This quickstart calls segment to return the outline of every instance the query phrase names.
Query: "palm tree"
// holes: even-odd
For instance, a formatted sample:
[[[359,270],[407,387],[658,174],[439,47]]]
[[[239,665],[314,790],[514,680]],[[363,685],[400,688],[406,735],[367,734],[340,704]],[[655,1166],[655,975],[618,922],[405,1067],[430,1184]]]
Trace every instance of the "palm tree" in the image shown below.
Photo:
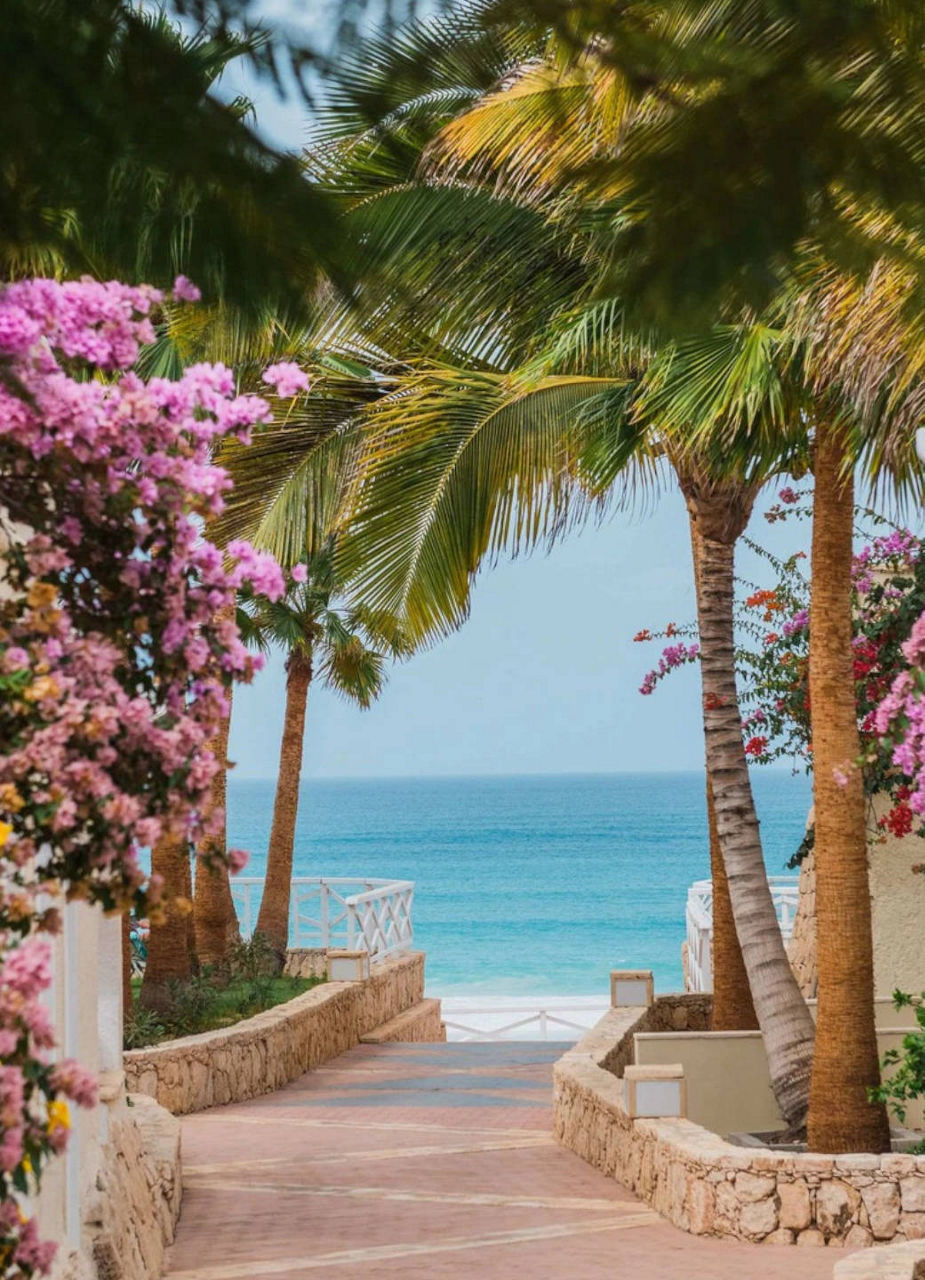
[[[811,1086],[808,1131],[810,1149],[830,1152],[890,1150],[890,1132],[884,1105],[870,1102],[868,1090],[879,1082],[879,1062],[873,1013],[873,951],[867,845],[867,810],[861,770],[852,766],[861,757],[854,689],[852,637],[852,547],[854,500],[852,461],[839,423],[819,421],[815,439],[809,682],[813,732],[818,996],[817,1043]],[[835,778],[843,772],[848,780],[843,786]]]
[[[776,297],[781,264],[800,259],[807,244],[817,245],[826,261],[859,280],[882,260],[910,266],[909,240],[919,238],[925,207],[925,182],[920,147],[925,88],[923,9],[917,0],[848,0],[830,7],[810,3],[781,6],[773,0],[718,0],[694,5],[667,0],[608,5],[592,0],[484,0],[470,17],[488,27],[514,23],[541,36],[550,28],[573,59],[592,44],[632,89],[648,95],[657,108],[638,121],[632,145],[578,160],[572,178],[623,191],[629,215],[613,225],[613,260],[634,311],[682,333],[712,322],[723,307],[760,311]],[[916,254],[913,268],[921,284],[921,258]]]
[[[280,311],[268,307],[251,318],[232,305],[192,308],[167,305],[156,341],[141,354],[140,367],[150,376],[177,376],[187,364],[199,360],[224,363],[235,370],[240,388],[255,392],[266,391],[261,385],[262,372],[271,362],[303,356],[310,337],[304,325]],[[224,819],[216,832],[204,838],[196,851],[196,871],[193,910],[195,948],[199,962],[221,977],[226,968],[230,947],[239,933],[225,856],[227,845],[227,828]],[[304,400],[274,404],[274,417],[295,440],[316,443],[325,436],[325,424],[317,422],[317,412],[304,409]],[[227,800],[227,757],[231,707],[211,745],[219,766],[212,783],[210,809],[224,814]],[[231,536],[219,520],[206,528],[210,537],[227,540]],[[239,631],[251,632],[251,618],[240,608],[235,615]],[[265,457],[268,441],[262,437],[254,448],[255,456]],[[298,557],[302,543],[296,542],[285,558]],[[182,921],[173,916],[166,927],[180,930]],[[290,528],[296,534],[298,521],[290,510]],[[233,688],[229,684],[226,695],[231,703]]]
[[[807,1137],[813,1150],[888,1150],[889,1135],[884,1108],[869,1102],[867,1090],[879,1081],[874,1019],[871,923],[867,863],[867,827],[862,773],[853,766],[860,754],[852,671],[852,598],[853,460],[860,452],[860,421],[851,396],[845,396],[845,381],[804,337],[802,320],[788,328],[726,327],[682,345],[655,395],[666,418],[686,422],[697,408],[702,433],[714,432],[733,455],[744,446],[752,457],[779,449],[779,436],[795,418],[807,435],[815,474],[810,641],[810,698],[812,711],[817,874],[818,1019],[811,1082]],[[800,411],[787,410],[780,389],[788,382],[798,388],[789,399]],[[754,354],[745,377],[735,352],[750,348]],[[731,420],[747,428],[737,444],[728,427]],[[848,779],[843,787],[835,781],[842,773]]]
[[[140,1007],[158,1012],[168,1009],[172,1002],[171,983],[188,981],[196,968],[193,942],[191,864],[190,850],[187,844],[167,833],[155,844],[151,854],[152,873],[162,879],[162,907],[158,915],[152,913],[147,949],[147,959],[139,997]]]
[[[294,838],[297,818],[307,700],[310,686],[316,679],[366,709],[379,694],[383,678],[383,655],[364,642],[362,620],[355,612],[337,606],[338,581],[334,565],[334,546],[332,541],[308,559],[306,581],[293,587],[287,597],[278,603],[262,602],[255,608],[255,620],[267,644],[280,646],[287,654],[285,715],[264,889],[256,929],[272,946],[283,966],[288,940]]]
[[[237,924],[231,892],[228,866],[224,859],[226,852],[226,826],[224,819],[218,831],[202,840],[196,851],[196,869],[193,899],[193,923],[196,954],[201,965],[220,973],[226,964],[230,946],[237,933]],[[227,758],[230,718],[230,712],[222,721],[218,732],[210,745],[218,766],[210,788],[210,813],[218,812],[225,813],[227,797]],[[227,695],[231,698],[230,686]]]
[[[411,294],[418,352],[455,350],[460,356],[413,374],[370,412],[372,473],[361,490],[357,517],[341,543],[345,571],[358,577],[367,603],[396,611],[413,638],[449,630],[465,618],[472,575],[486,554],[559,536],[617,481],[647,433],[627,429],[633,382],[651,359],[654,335],[632,335],[619,300],[602,297],[598,283],[607,266],[607,243],[594,230],[608,225],[608,195],[571,188],[572,164],[591,159],[634,116],[634,96],[608,62],[587,52],[561,70],[554,54],[509,68],[501,87],[434,130],[414,169],[406,131],[401,134],[401,170],[392,190],[382,180],[383,135],[411,118],[420,134],[425,105],[446,100],[426,85],[413,101],[351,143],[337,137],[324,160],[342,190],[355,194],[357,220],[370,251],[392,270],[392,308],[376,293],[377,310],[362,330],[384,344],[406,336],[401,303]],[[705,724],[717,829],[727,864],[737,859],[732,895],[779,1099],[788,1121],[799,1127],[807,1096],[813,1025],[788,966],[767,884],[734,698],[730,594],[727,615],[714,607],[704,619],[705,641],[727,673],[719,682],[707,656],[703,675],[726,690],[722,695],[705,688]],[[677,466],[694,522],[714,531],[700,542],[705,590],[711,591],[715,572],[731,581],[732,547],[751,509],[755,482],[722,485],[715,466],[705,459],[693,469]],[[478,244],[473,309],[465,312],[469,285],[454,254],[436,278],[425,247],[452,234],[449,211],[470,236],[474,222],[500,256],[500,269],[487,279],[497,260]],[[616,447],[603,483],[581,458],[591,446],[590,427],[596,420],[600,438]],[[514,255],[531,266],[531,280],[511,291],[517,274],[505,264]],[[553,325],[547,348],[524,339]],[[413,225],[415,256],[409,261],[406,236]],[[369,138],[374,140],[374,166],[363,159]],[[738,767],[730,768],[729,750],[739,751]],[[526,358],[525,373],[507,372]],[[747,1007],[727,1016],[749,1018]]]

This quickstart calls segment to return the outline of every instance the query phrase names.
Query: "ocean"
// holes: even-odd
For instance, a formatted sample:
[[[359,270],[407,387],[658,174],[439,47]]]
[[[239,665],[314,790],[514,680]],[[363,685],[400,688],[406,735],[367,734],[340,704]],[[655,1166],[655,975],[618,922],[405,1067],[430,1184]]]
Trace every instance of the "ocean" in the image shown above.
[[[301,787],[293,874],[411,879],[416,883],[413,916],[415,944],[427,952],[427,991],[440,995],[602,995],[611,968],[652,968],[658,990],[680,990],[686,894],[691,881],[709,876],[702,773],[335,780],[308,780]],[[755,769],[752,775],[769,873],[781,874],[802,836],[810,798],[810,780],[786,772]],[[228,804],[229,843],[252,852],[246,875],[263,876],[275,783],[230,776]]]

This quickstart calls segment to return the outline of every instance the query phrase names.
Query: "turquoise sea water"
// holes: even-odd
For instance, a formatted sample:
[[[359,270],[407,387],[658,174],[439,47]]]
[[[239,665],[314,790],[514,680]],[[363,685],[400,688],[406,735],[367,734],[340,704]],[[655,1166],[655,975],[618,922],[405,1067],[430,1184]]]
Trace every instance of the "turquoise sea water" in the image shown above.
[[[416,944],[427,951],[428,988],[437,993],[500,995],[601,994],[611,967],[651,967],[660,990],[679,989],[686,892],[691,881],[709,876],[702,773],[307,781],[302,785],[295,852],[295,875],[397,877],[416,881],[413,918]],[[780,873],[802,837],[810,791],[808,779],[760,769],[752,774],[769,872]],[[273,800],[273,782],[238,780],[229,780],[229,843],[252,851],[246,875],[263,876]]]

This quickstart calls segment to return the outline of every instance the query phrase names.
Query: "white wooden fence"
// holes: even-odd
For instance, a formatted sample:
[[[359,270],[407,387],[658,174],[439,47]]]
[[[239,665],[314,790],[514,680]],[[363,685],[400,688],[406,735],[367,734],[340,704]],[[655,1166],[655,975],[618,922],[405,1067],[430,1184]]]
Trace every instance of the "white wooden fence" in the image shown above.
[[[688,992],[713,991],[712,951],[713,931],[713,889],[711,880],[702,880],[691,885],[688,891],[686,915],[686,929],[687,951],[685,970],[685,981]],[[768,878],[784,942],[790,941],[798,902],[798,876],[773,876]]]
[[[443,1020],[447,1030],[447,1039],[451,1041],[576,1041],[601,1018],[609,1006],[607,998],[597,996],[499,997],[495,998],[442,995],[441,999]]]
[[[291,883],[289,946],[296,949],[337,948],[367,951],[373,959],[408,949],[413,945],[412,909],[414,882],[409,881],[327,877],[295,877]],[[231,879],[231,890],[243,937],[250,937],[256,925],[264,881],[258,877],[237,877]]]

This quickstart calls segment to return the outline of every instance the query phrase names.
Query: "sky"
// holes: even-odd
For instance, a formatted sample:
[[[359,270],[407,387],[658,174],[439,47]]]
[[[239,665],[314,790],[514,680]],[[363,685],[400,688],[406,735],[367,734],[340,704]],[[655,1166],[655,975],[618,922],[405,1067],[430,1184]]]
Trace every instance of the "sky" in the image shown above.
[[[649,515],[616,515],[602,525],[570,535],[549,554],[535,554],[482,571],[475,586],[470,619],[454,636],[392,668],[380,701],[363,712],[319,686],[310,691],[304,757],[305,777],[398,776],[688,770],[703,766],[697,668],[678,670],[648,698],[637,693],[642,676],[656,662],[662,645],[632,643],[637,630],[691,622],[695,612],[686,512],[677,490],[665,490]],[[285,691],[283,661],[277,654],[250,687],[236,690],[230,750],[237,777],[271,777],[277,768]],[[751,522],[755,540],[786,555],[805,544],[806,525],[768,524],[758,513]],[[742,547],[738,572],[750,581],[772,586],[758,558]]]
[[[535,554],[482,572],[473,594],[471,618],[459,632],[432,649],[392,667],[382,698],[365,713],[318,686],[310,692],[304,756],[304,777],[341,777],[689,770],[703,766],[697,668],[682,669],[648,698],[637,693],[641,677],[657,660],[660,646],[633,644],[637,630],[693,621],[695,611],[686,513],[677,490],[667,489],[649,512],[617,514],[602,525],[571,534],[549,554]],[[239,778],[268,778],[276,775],[285,697],[283,657],[275,655],[253,685],[236,691],[229,753]],[[226,92],[245,90],[256,103],[258,123],[274,144],[295,149],[303,143],[310,123],[302,106],[293,99],[281,103],[270,86],[239,79],[224,86]],[[805,544],[806,526],[770,525],[756,513],[751,528],[756,541],[787,554]],[[316,23],[320,5],[291,0],[263,4],[266,17]],[[743,550],[738,568],[747,579],[757,581],[763,570],[755,558]]]

